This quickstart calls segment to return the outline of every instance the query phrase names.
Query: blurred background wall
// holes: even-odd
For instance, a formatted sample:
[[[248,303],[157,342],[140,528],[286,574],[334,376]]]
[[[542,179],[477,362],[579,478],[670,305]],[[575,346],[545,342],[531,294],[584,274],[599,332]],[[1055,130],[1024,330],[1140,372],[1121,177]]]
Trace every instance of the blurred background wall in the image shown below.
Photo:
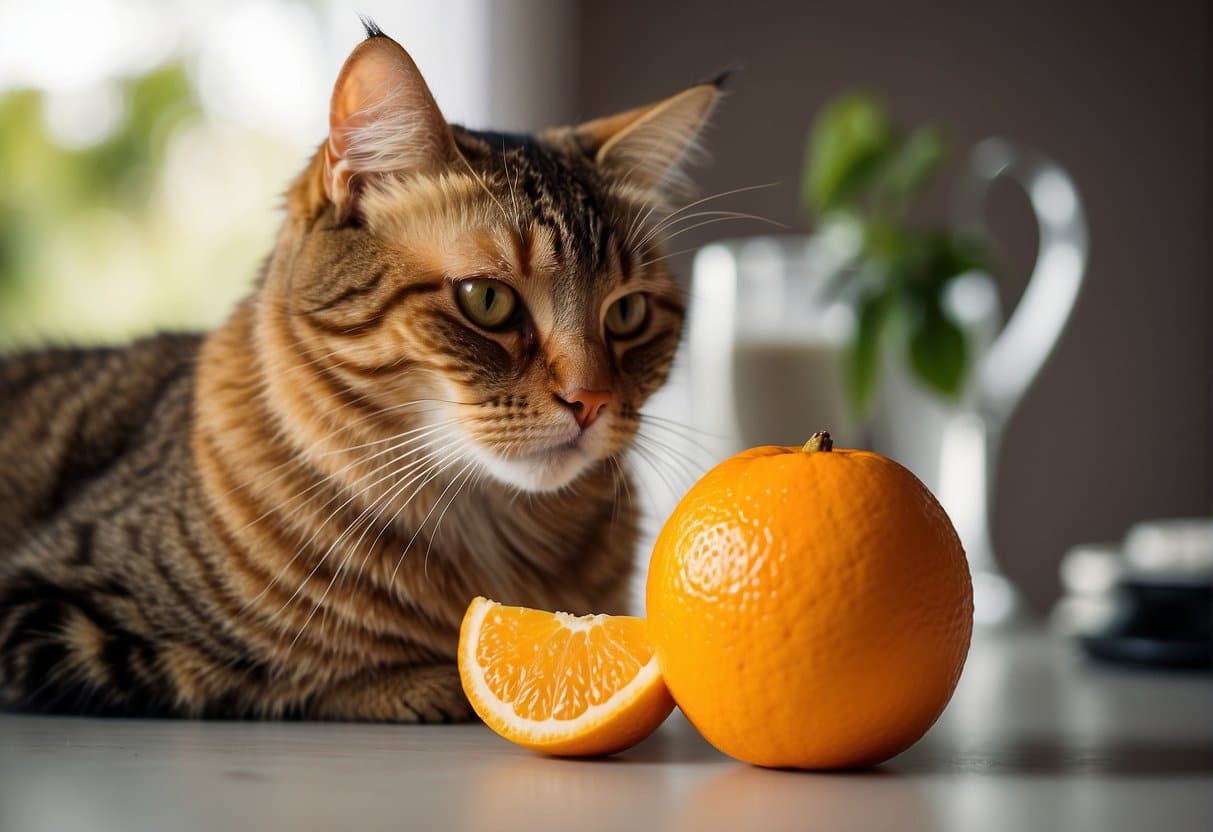
[[[810,229],[799,205],[799,178],[808,126],[821,105],[844,89],[864,88],[882,96],[902,121],[941,123],[958,153],[986,135],[1004,135],[1045,152],[1070,171],[1087,205],[1092,251],[1089,282],[1055,354],[1009,426],[999,478],[994,534],[1005,568],[1040,610],[1057,595],[1057,561],[1074,542],[1116,539],[1137,519],[1208,513],[1213,503],[1213,365],[1210,224],[1210,12],[1200,0],[1161,3],[853,0],[847,3],[520,0],[228,1],[0,0],[0,349],[58,340],[113,341],[160,328],[211,327],[248,287],[273,238],[281,190],[323,136],[331,80],[361,31],[354,11],[369,13],[412,52],[450,119],[519,130],[610,112],[667,95],[726,66],[741,66],[707,140],[714,162],[698,173],[704,194],[775,181],[779,185],[728,199],[723,207],[765,215],[798,232]],[[995,193],[992,210],[1005,306],[1014,304],[1035,254],[1035,230],[1024,198],[1009,186]],[[711,226],[679,238],[679,248],[767,228],[742,223]],[[942,216],[946,187],[928,199],[924,214]],[[674,261],[688,275],[689,254]]]

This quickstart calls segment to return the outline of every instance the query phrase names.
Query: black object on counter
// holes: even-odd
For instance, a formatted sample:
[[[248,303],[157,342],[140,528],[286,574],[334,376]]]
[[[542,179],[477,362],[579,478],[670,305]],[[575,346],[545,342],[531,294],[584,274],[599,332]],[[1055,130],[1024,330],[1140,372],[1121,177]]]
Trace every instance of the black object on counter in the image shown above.
[[[1117,613],[1101,629],[1077,634],[1083,650],[1095,659],[1180,669],[1213,670],[1213,585],[1184,583],[1170,584],[1143,581],[1126,578],[1115,588],[1118,596]]]

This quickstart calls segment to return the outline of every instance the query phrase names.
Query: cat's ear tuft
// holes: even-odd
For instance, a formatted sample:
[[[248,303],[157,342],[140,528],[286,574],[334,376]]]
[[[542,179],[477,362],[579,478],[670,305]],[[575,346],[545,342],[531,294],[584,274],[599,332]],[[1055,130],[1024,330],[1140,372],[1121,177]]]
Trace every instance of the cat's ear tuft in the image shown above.
[[[331,99],[329,136],[325,146],[324,185],[326,195],[342,214],[356,213],[358,191],[375,177],[402,176],[434,169],[449,161],[454,151],[453,135],[415,63],[402,47],[372,24],[367,24],[368,37],[354,49],[338,76]]]
[[[386,37],[385,33],[380,28],[374,20],[368,16],[363,14],[359,14],[359,19],[363,26],[367,38],[382,37]]]
[[[651,199],[665,200],[690,186],[684,168],[687,162],[694,159],[699,148],[699,137],[722,93],[721,89],[727,73],[657,103],[585,123],[575,129],[582,146],[592,153],[597,163],[610,174],[645,192]]]
[[[739,72],[740,67],[736,65],[725,68],[701,83],[713,86],[719,91],[723,91],[725,87],[732,77]]]

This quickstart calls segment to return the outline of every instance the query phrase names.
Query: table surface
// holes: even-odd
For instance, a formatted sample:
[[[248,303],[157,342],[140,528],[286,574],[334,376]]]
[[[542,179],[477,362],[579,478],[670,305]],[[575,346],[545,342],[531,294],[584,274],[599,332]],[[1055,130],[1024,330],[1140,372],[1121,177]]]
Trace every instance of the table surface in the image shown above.
[[[955,698],[939,722],[915,747],[877,769],[862,773],[822,774],[765,770],[733,762],[713,750],[677,713],[648,741],[610,760],[574,761],[544,758],[511,746],[480,725],[437,726],[106,720],[0,715],[0,830],[282,829],[563,830],[627,829],[722,830],[750,829],[1123,830],[1209,830],[1213,818],[1213,679],[1207,675],[1157,674],[1094,665],[1039,631],[977,637]]]

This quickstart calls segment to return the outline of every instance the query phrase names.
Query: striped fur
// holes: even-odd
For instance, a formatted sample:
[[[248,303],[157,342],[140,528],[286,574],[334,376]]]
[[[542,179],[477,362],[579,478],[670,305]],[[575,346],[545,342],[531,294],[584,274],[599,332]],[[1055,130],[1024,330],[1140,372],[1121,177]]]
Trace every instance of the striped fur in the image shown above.
[[[459,621],[472,596],[575,612],[622,612],[638,525],[621,459],[636,431],[640,405],[663,383],[679,339],[684,306],[646,221],[654,193],[596,158],[603,130],[561,129],[531,137],[469,131],[441,123],[450,145],[426,168],[343,169],[347,191],[332,191],[333,149],[327,141],[289,189],[287,217],[257,288],[219,329],[205,336],[165,335],[119,349],[43,351],[0,361],[0,706],[40,712],[449,722],[470,715],[453,666]],[[495,333],[478,328],[461,313],[454,290],[459,279],[489,275],[512,286],[526,312],[517,325]],[[638,290],[649,297],[650,320],[635,338],[613,339],[602,329],[605,310],[616,298]],[[566,388],[606,384],[612,397],[599,420],[582,432],[559,396]]]

